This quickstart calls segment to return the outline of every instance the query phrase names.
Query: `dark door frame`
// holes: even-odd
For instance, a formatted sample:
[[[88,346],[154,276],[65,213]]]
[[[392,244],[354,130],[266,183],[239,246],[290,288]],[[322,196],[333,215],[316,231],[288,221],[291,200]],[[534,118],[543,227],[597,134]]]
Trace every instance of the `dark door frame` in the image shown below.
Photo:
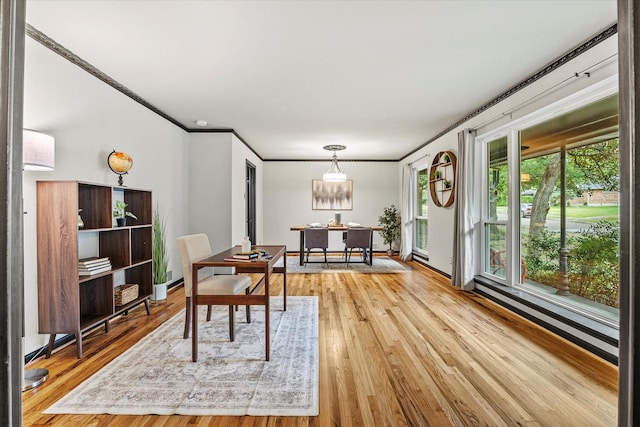
[[[259,243],[256,240],[256,166],[246,159],[246,189],[245,193],[246,205],[246,234],[250,239],[253,244]]]

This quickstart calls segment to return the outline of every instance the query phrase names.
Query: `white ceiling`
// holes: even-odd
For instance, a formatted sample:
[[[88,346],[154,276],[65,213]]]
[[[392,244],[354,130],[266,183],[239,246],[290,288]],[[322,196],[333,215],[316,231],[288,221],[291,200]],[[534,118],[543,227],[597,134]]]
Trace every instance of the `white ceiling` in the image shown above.
[[[451,1],[94,1],[28,0],[27,22],[188,128],[197,128],[195,120],[207,120],[209,128],[232,128],[264,159],[327,159],[332,155],[321,148],[328,144],[344,144],[348,148],[338,154],[339,159],[400,159],[458,120],[616,22],[616,0]]]

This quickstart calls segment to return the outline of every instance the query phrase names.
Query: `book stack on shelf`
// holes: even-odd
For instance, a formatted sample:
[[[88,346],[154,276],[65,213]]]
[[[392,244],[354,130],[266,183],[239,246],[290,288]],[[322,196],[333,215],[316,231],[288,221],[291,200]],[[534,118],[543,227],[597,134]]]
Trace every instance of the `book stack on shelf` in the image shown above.
[[[88,258],[80,259],[78,263],[79,273],[80,276],[89,276],[104,272],[110,271],[112,267],[109,257],[92,257]]]

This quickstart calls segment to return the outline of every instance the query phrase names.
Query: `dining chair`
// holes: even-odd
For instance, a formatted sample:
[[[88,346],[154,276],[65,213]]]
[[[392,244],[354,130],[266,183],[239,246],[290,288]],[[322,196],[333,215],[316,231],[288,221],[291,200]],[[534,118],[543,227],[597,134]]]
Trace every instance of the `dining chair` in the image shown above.
[[[198,295],[192,295],[192,263],[208,257],[212,255],[209,240],[207,234],[194,234],[176,238],[181,256],[184,279],[184,286],[186,301],[186,311],[184,335],[185,339],[189,337],[189,328],[191,321],[192,304],[207,305],[207,322],[211,317],[211,304],[207,300],[207,295],[238,295],[249,292],[251,280],[248,276],[233,274],[229,275],[215,275],[213,268],[204,268],[200,270],[198,277]],[[229,331],[230,341],[234,341],[234,305],[229,305]],[[250,306],[246,305],[246,321],[250,324]]]
[[[371,227],[351,227],[346,230],[345,252],[348,251],[347,260],[347,264],[348,266],[353,250],[354,249],[360,249],[362,256],[362,261],[366,263],[367,259],[367,250],[371,247],[372,231]],[[369,254],[370,257],[373,254]]]
[[[311,249],[322,249],[324,255],[324,259],[325,265],[327,262],[328,234],[328,228],[321,228],[307,227],[304,232],[304,236],[306,253],[306,259],[305,263],[309,263],[309,257]]]

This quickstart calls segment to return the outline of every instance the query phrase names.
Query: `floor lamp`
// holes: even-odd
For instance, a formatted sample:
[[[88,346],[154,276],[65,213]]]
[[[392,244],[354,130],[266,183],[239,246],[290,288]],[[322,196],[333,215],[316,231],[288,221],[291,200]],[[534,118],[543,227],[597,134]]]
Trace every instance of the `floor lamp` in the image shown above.
[[[31,130],[23,129],[23,171],[50,171],[54,170],[55,162],[55,140],[53,136]],[[49,371],[43,368],[38,368],[34,369],[24,369],[23,390],[24,391],[37,387],[48,379]],[[24,336],[24,321],[22,335]]]

